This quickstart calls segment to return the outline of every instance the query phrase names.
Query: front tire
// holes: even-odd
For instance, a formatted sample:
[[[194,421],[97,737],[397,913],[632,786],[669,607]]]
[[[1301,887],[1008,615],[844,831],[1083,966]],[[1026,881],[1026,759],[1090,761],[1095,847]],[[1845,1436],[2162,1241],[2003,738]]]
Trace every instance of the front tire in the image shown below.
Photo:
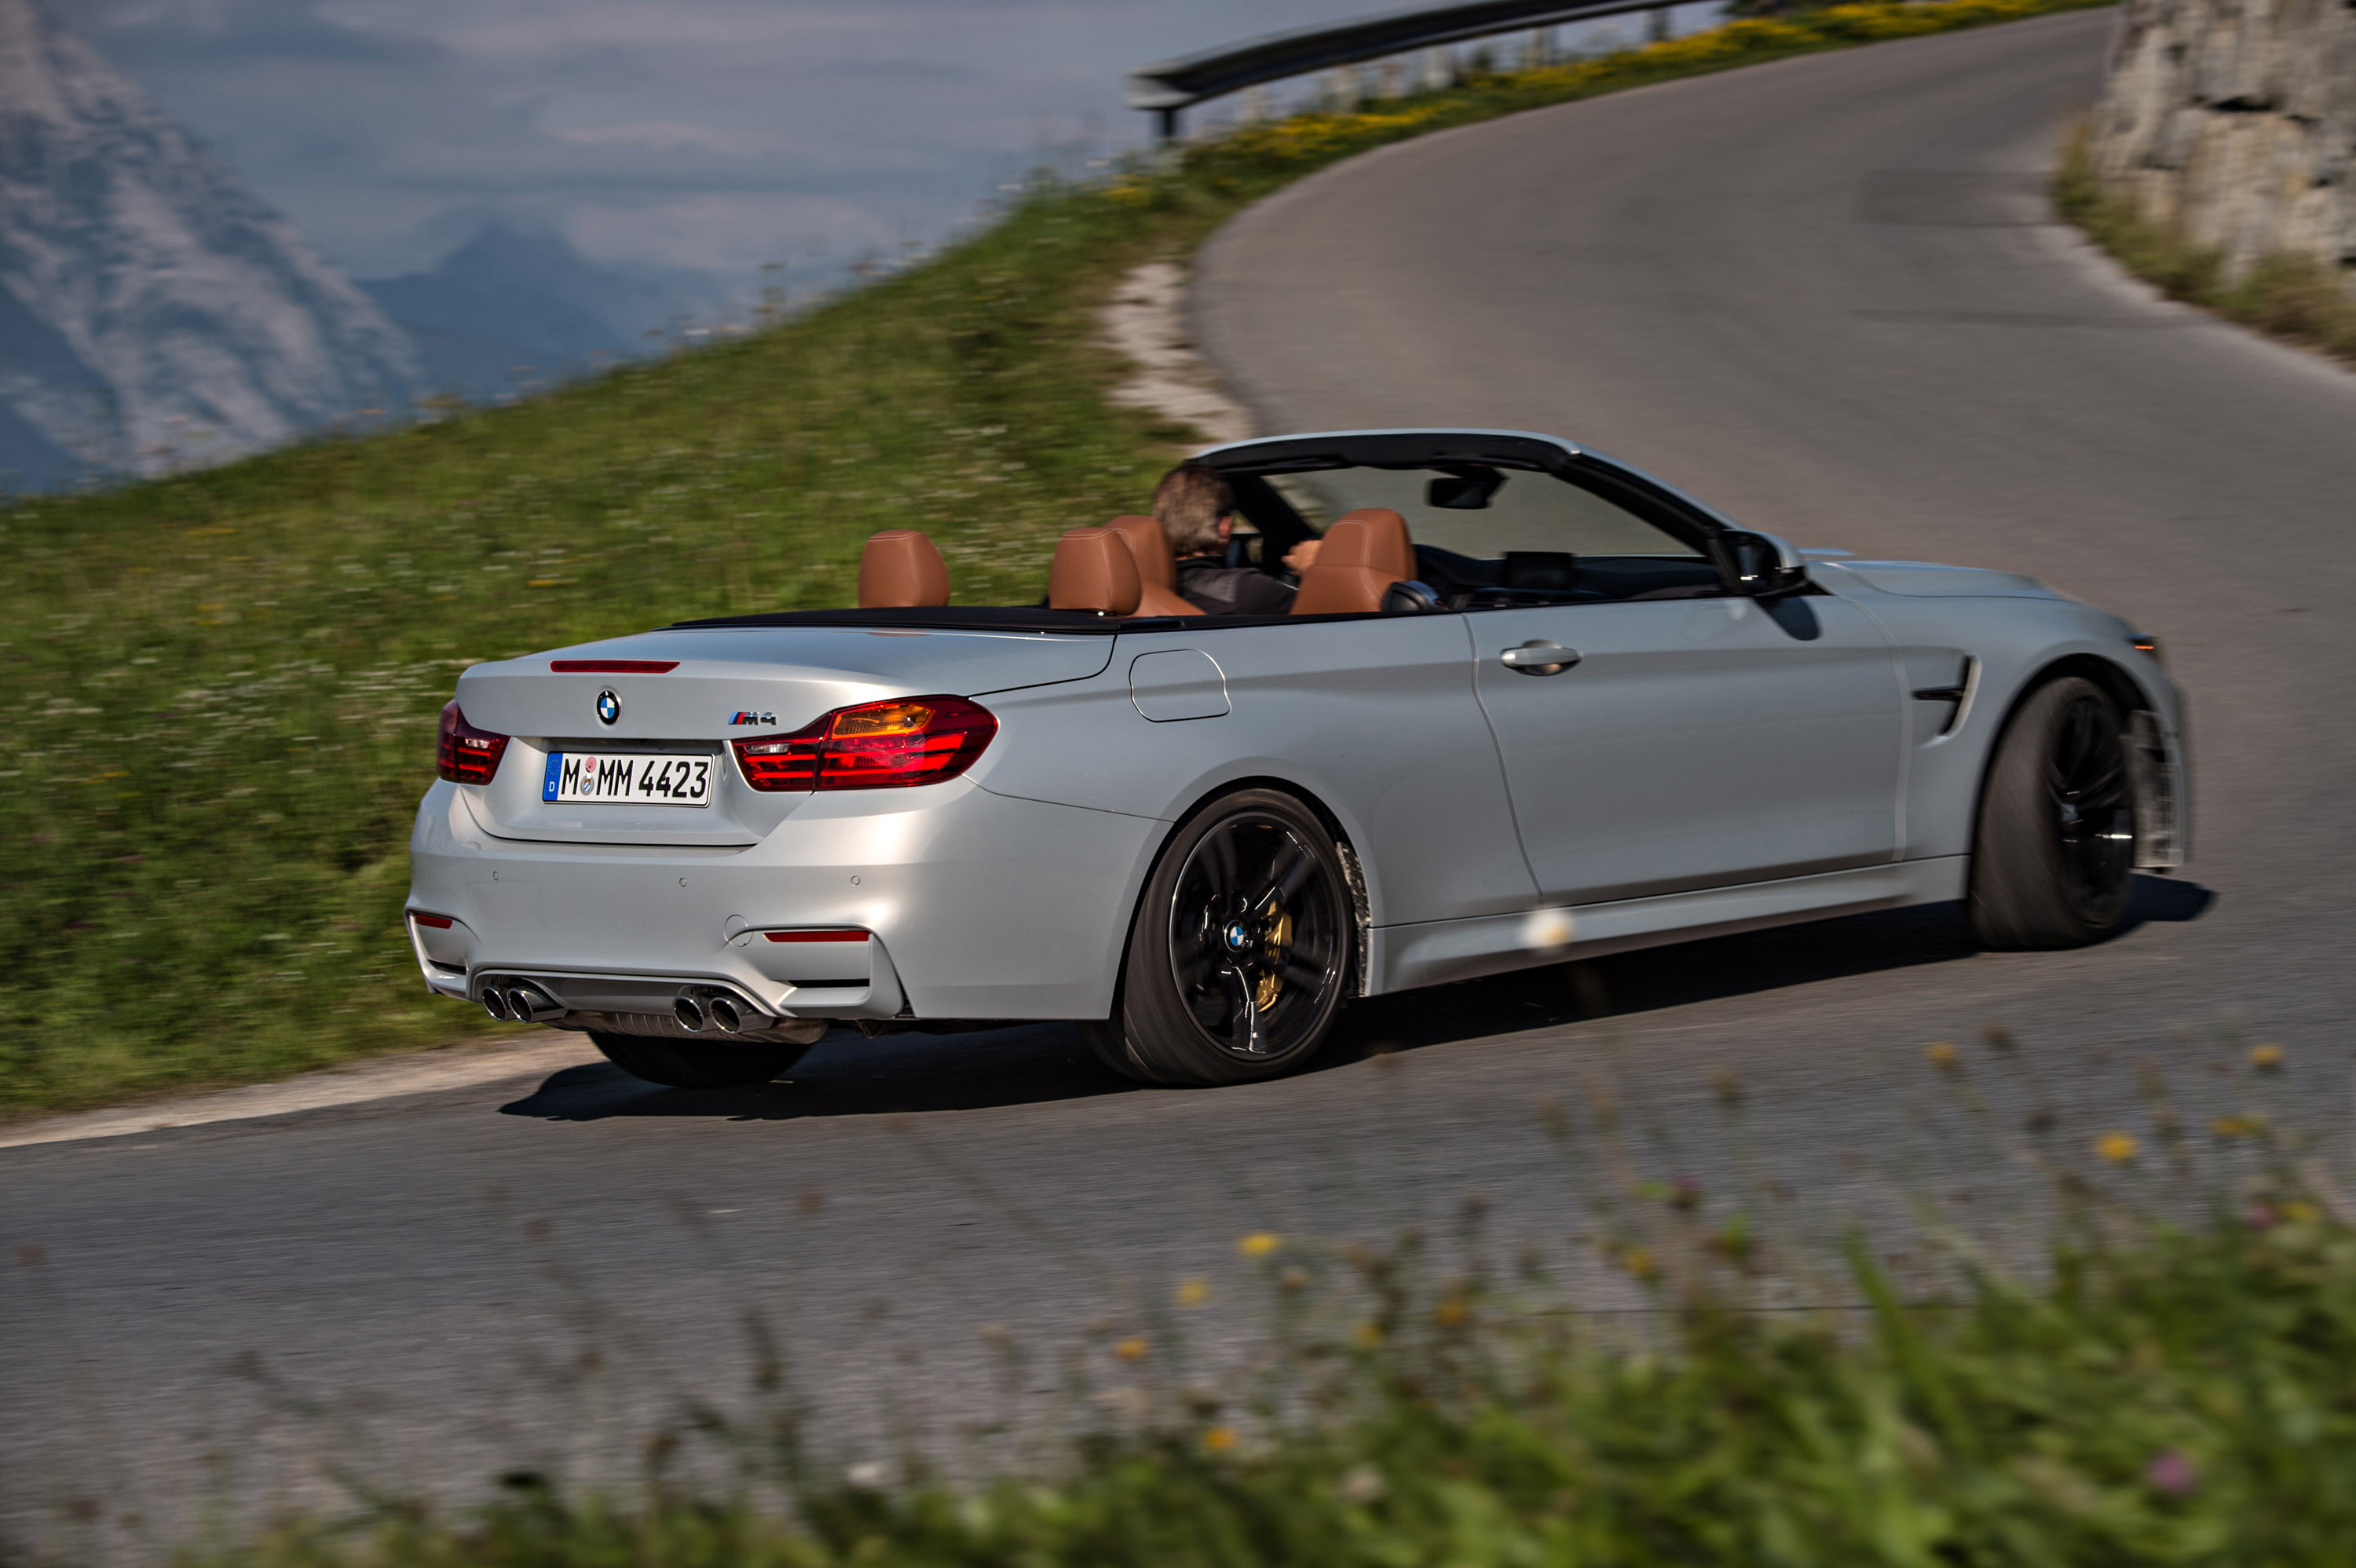
[[[1206,806],[1174,835],[1148,880],[1133,922],[1114,1017],[1082,1026],[1092,1050],[1113,1070],[1143,1081],[1173,1085],[1228,1084],[1270,1079],[1299,1070],[1322,1047],[1344,999],[1355,954],[1355,911],[1337,847],[1316,816],[1292,796],[1271,790],[1245,790]]]
[[[1993,948],[2049,949],[2085,945],[2111,934],[2124,915],[2132,877],[2135,846],[2126,736],[2118,709],[2106,693],[2091,680],[2071,677],[2051,681],[2024,699],[2000,739],[1984,786],[1975,839],[1968,911],[1980,942]]]
[[[721,1044],[591,1030],[587,1036],[613,1063],[630,1075],[664,1086],[695,1089],[731,1088],[767,1083],[787,1070],[811,1048],[807,1045],[746,1042]]]

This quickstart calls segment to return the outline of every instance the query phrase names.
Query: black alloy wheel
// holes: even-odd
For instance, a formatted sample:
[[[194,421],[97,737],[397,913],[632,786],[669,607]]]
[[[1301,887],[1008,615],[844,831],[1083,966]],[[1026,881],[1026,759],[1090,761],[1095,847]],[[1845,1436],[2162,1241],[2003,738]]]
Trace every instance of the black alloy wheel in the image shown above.
[[[811,1048],[808,1045],[766,1042],[710,1042],[591,1030],[588,1037],[610,1061],[626,1073],[650,1083],[676,1088],[702,1089],[742,1087],[767,1083],[790,1068]]]
[[[1149,880],[1135,918],[1115,1018],[1086,1027],[1092,1048],[1117,1071],[1145,1081],[1173,1084],[1233,1083],[1280,1076],[1305,1063],[1323,1042],[1345,995],[1355,947],[1355,914],[1339,849],[1314,814],[1290,795],[1252,789],[1216,801],[1178,831]]]
[[[2054,948],[2086,944],[2111,933],[2124,915],[2132,880],[2135,851],[2134,806],[2126,729],[2116,706],[2099,685],[2072,676],[2050,682],[2025,698],[1999,741],[1984,786],[1974,849],[1969,910],[1976,935],[1989,947]]]

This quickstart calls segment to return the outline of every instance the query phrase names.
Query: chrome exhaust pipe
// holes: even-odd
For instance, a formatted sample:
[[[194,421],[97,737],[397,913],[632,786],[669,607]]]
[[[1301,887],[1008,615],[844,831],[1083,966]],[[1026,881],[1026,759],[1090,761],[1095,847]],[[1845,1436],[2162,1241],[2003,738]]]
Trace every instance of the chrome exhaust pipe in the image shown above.
[[[736,1033],[743,1026],[744,1020],[736,1005],[733,999],[723,995],[712,997],[706,1006],[707,1016],[713,1026],[724,1033]]]
[[[568,1009],[535,987],[519,986],[509,989],[505,997],[510,1017],[517,1022],[547,1022],[565,1015]]]
[[[506,996],[497,988],[486,988],[482,994],[481,1002],[487,1013],[493,1020],[512,1022]]]
[[[676,998],[674,1005],[674,1015],[680,1027],[691,1032],[701,1032],[706,1026],[708,1021],[703,1008],[693,996],[682,994]]]

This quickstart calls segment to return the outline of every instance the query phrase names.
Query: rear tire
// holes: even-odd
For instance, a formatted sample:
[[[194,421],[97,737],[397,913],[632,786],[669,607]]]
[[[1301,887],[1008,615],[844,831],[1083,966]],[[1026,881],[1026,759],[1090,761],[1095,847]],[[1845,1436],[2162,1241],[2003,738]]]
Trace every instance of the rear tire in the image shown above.
[[[741,1087],[768,1083],[791,1067],[811,1048],[807,1045],[765,1043],[708,1043],[592,1030],[588,1037],[612,1062],[628,1074],[662,1086],[696,1089]]]
[[[1355,953],[1355,910],[1337,847],[1316,816],[1290,795],[1247,789],[1212,804],[1177,831],[1149,878],[1134,917],[1114,1017],[1082,1026],[1091,1050],[1114,1071],[1137,1080],[1173,1085],[1228,1084],[1269,1079],[1300,1070],[1322,1046],[1344,997]]]
[[[2072,677],[2053,680],[2025,698],[1999,741],[1987,777],[1977,816],[1968,907],[1975,934],[1992,948],[2050,949],[2085,945],[2111,934],[2124,915],[2135,861],[2134,824],[2126,729],[2113,699],[2091,680]]]

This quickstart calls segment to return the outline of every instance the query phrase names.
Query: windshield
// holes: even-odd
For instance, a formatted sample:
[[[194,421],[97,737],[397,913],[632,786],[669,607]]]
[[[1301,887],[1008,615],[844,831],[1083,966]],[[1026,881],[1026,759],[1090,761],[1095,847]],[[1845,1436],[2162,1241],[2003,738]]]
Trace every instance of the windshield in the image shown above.
[[[1467,464],[1453,471],[1355,467],[1270,476],[1270,482],[1311,527],[1321,533],[1337,517],[1356,507],[1381,507],[1399,512],[1415,542],[1474,559],[1501,558],[1506,552],[1567,552],[1579,556],[1637,556],[1699,560],[1701,552],[1604,497],[1547,474],[1510,471]],[[1455,505],[1434,505],[1435,497]]]
[[[1452,609],[1478,609],[1532,603],[1715,595],[1724,591],[1715,568],[1699,548],[1617,501],[1551,474],[1466,463],[1419,468],[1355,466],[1267,475],[1265,484],[1308,531],[1321,534],[1344,514],[1365,507],[1396,510],[1407,523],[1421,576]]]

